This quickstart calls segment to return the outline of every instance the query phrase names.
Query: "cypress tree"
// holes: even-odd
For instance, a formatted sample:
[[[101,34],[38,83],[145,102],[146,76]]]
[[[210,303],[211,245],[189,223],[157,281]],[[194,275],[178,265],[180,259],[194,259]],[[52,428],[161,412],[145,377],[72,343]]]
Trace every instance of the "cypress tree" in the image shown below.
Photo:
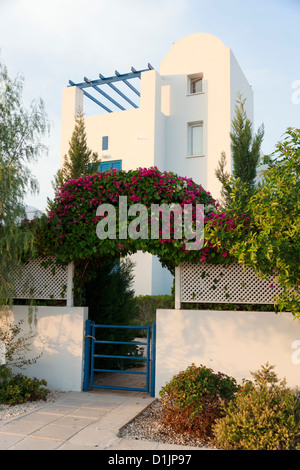
[[[69,145],[70,145],[68,155],[64,155],[64,164],[61,170],[61,176],[63,181],[67,181],[71,179],[77,179],[81,176],[86,175],[95,171],[97,166],[98,154],[90,150],[87,145],[87,141],[84,118],[82,108],[78,108],[75,121],[75,126]]]
[[[255,190],[257,173],[257,168],[260,161],[260,150],[264,134],[264,125],[262,124],[254,136],[253,131],[252,124],[246,113],[245,106],[246,99],[243,99],[239,93],[236,103],[235,110],[235,116],[232,121],[232,131],[230,132],[231,144],[232,166],[233,170],[232,175],[233,180],[239,180],[241,186],[247,187],[249,195]],[[231,199],[230,192],[231,194],[230,174],[225,171],[226,161],[226,155],[223,151],[215,173],[222,185],[221,198],[222,196],[221,204],[226,207],[230,205]]]
[[[235,116],[232,122],[232,131],[230,134],[233,165],[233,174],[235,178],[239,178],[242,182],[247,184],[250,190],[255,189],[255,182],[257,174],[257,169],[260,159],[260,149],[264,134],[264,127],[262,124],[254,137],[253,134],[252,124],[247,115],[245,109],[245,105],[246,99],[243,100],[239,94],[235,108]]]
[[[68,155],[64,155],[64,162],[62,168],[57,171],[52,182],[52,185],[55,195],[60,187],[64,185],[65,182],[71,179],[77,179],[81,176],[85,176],[96,171],[99,164],[98,154],[89,149],[87,145],[87,141],[85,125],[82,108],[79,107],[76,114],[75,126],[69,145]],[[48,197],[48,211],[51,210],[52,202]]]

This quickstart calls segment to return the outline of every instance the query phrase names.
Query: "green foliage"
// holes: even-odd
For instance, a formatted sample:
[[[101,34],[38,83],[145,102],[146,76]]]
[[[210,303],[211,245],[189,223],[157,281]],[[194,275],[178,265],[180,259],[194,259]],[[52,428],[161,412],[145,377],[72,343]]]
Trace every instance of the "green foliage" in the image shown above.
[[[89,306],[89,318],[96,323],[100,323],[111,324],[115,323],[123,325],[127,325],[137,314],[137,307],[132,287],[133,277],[132,271],[133,267],[133,263],[129,260],[118,262],[107,262],[100,264],[96,264],[90,267],[90,276],[84,286],[84,293],[86,301]]]
[[[83,112],[82,108],[78,108],[75,120],[75,126],[69,145],[68,155],[64,155],[64,160],[62,168],[58,170],[52,183],[53,188],[56,194],[60,188],[68,181],[72,179],[77,179],[81,176],[85,176],[96,171],[99,164],[98,154],[90,150],[87,145],[87,140]],[[52,202],[48,198],[48,209],[51,210]]]
[[[226,157],[226,153],[223,151],[221,154],[220,160],[219,160],[217,169],[215,170],[215,174],[218,180],[221,182],[222,186],[220,195],[221,195],[220,201],[219,201],[222,207],[228,207],[230,203],[230,196],[231,188],[229,184],[230,176],[230,174],[225,168],[227,164]]]
[[[236,380],[220,372],[216,373],[211,369],[201,365],[197,367],[194,363],[185,370],[174,376],[170,382],[162,388],[160,394],[163,406],[175,406],[179,408],[193,408],[193,415],[196,415],[202,411],[203,405],[200,401],[203,396],[218,395],[229,400],[237,390]]]
[[[31,378],[22,374],[18,374],[14,375],[11,370],[5,364],[0,367],[0,403],[11,405],[21,404],[29,401],[46,400],[49,390],[46,389],[47,383],[45,380],[39,380],[36,378]]]
[[[163,407],[164,423],[176,431],[179,432],[189,431],[190,433],[209,440],[212,436],[212,425],[222,414],[220,404],[220,397],[227,401],[231,399],[237,391],[238,387],[234,378],[220,372],[216,373],[211,369],[201,365],[198,368],[194,363],[185,370],[174,376],[160,391],[161,402]]]
[[[293,129],[289,128],[283,141],[277,144],[275,152],[264,160],[268,165],[268,169],[263,172],[263,179],[262,183],[252,196],[248,198],[245,210],[250,216],[250,221],[247,234],[236,231],[228,241],[231,245],[230,252],[240,262],[249,265],[260,275],[265,276],[274,275],[278,285],[283,288],[283,293],[276,300],[279,309],[291,311],[295,316],[300,316],[300,295],[299,291],[300,281],[300,176],[300,129]],[[239,211],[240,207],[235,194],[240,190],[235,187],[233,191],[233,203],[231,211]],[[245,198],[248,193],[244,190]]]
[[[28,165],[37,161],[40,156],[46,153],[46,147],[41,143],[41,139],[47,132],[48,124],[43,101],[39,100],[33,101],[27,110],[22,103],[23,78],[18,76],[14,80],[9,77],[7,69],[4,65],[0,64],[0,305],[4,305],[11,299],[14,282],[12,275],[13,269],[18,274],[18,267],[23,254],[33,249],[33,236],[28,226],[20,228],[20,223],[25,214],[23,200],[25,193],[29,190],[34,194],[38,189],[38,183],[32,175]]]
[[[143,326],[144,325],[150,325],[154,322],[156,322],[156,309],[170,309],[174,308],[174,295],[141,295],[135,298],[138,309],[138,315],[131,323],[131,324]],[[211,310],[242,311],[252,311],[256,312],[263,311],[274,311],[274,305],[252,304],[208,303],[184,303],[184,310]]]
[[[138,311],[137,315],[132,323],[137,325],[144,326],[149,326],[156,321],[156,309],[169,309],[173,308],[174,304],[174,298],[170,295],[140,295],[135,298],[137,305]]]
[[[209,219],[206,225],[206,230],[212,243],[216,244],[219,242],[232,258],[243,264],[252,267],[259,277],[268,278],[273,275],[276,285],[282,288],[280,295],[274,298],[275,308],[280,311],[290,311],[296,317],[300,317],[300,195],[300,129],[288,128],[283,141],[278,143],[274,152],[270,155],[265,157],[264,162],[268,164],[268,168],[262,172],[262,182],[252,193],[247,185],[237,178],[232,180],[231,205],[224,210],[224,218],[228,223],[214,224]],[[234,219],[235,225],[228,231],[228,224],[229,219]],[[271,281],[269,289],[273,289],[274,285]]]
[[[298,392],[287,387],[285,379],[280,382],[273,370],[275,368],[267,363],[261,370],[251,373],[255,381],[245,381],[235,398],[228,403],[223,402],[222,406],[225,416],[219,419],[213,427],[216,445],[226,450],[294,450],[300,442],[300,398]]]
[[[84,118],[82,109],[78,108],[75,121],[75,127],[69,145],[69,149],[68,156],[64,155],[64,163],[61,172],[62,179],[64,183],[72,179],[77,179],[81,176],[85,176],[92,172],[96,171],[96,167],[98,166],[98,154],[90,150],[87,145],[87,141]]]
[[[21,404],[28,401],[45,400],[49,391],[43,387],[48,384],[43,380],[39,380],[36,378],[31,378],[19,373],[15,375],[10,367],[22,369],[29,365],[36,363],[40,356],[29,359],[25,358],[26,353],[30,351],[31,341],[35,335],[31,334],[22,334],[22,328],[23,320],[15,324],[7,323],[2,323],[0,327],[0,341],[4,343],[6,364],[0,366],[0,403],[4,403],[10,405]]]
[[[236,311],[251,311],[255,312],[266,311],[270,311],[272,312],[277,311],[273,304],[242,304],[220,303],[184,303],[184,310],[201,310]]]
[[[231,194],[232,190],[232,185],[234,185],[236,180],[240,182],[243,188],[245,186],[250,194],[254,191],[256,184],[257,168],[260,162],[260,150],[264,134],[264,125],[260,127],[254,136],[253,131],[252,124],[246,113],[245,106],[246,99],[242,99],[241,95],[238,95],[235,108],[235,115],[232,121],[232,132],[230,133],[231,141],[231,153],[233,172],[232,178],[229,172],[225,172],[226,160],[226,153],[222,152],[218,166],[215,172],[216,176],[222,184],[221,196],[222,198],[221,202],[224,207],[229,207],[232,198]],[[240,197],[240,203],[244,205],[247,200],[243,191],[239,192],[236,191],[236,197]]]
[[[250,189],[254,189],[257,169],[260,159],[260,149],[264,133],[264,126],[262,125],[258,130],[257,134],[253,136],[252,122],[247,117],[245,109],[245,104],[246,100],[239,95],[235,109],[235,116],[232,122],[231,143],[233,166],[233,174],[240,179],[243,183],[247,183]]]

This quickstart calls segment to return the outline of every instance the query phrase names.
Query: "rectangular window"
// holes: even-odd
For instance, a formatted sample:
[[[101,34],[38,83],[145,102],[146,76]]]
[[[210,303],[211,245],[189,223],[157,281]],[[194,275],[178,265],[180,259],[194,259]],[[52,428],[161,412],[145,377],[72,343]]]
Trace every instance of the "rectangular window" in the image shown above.
[[[99,164],[98,171],[101,171],[100,172],[112,169],[122,170],[122,160],[115,160],[117,161],[103,162],[102,162]]]
[[[202,92],[202,78],[195,78],[190,80],[190,94],[193,94]]]
[[[196,122],[198,123],[193,123],[189,124],[188,131],[188,144],[189,142],[188,155],[191,156],[199,156],[203,155],[203,123],[201,122]]]
[[[187,76],[187,94],[190,95],[201,93],[203,93],[203,74],[202,72],[200,73],[196,73],[188,75]]]
[[[204,152],[202,152],[203,148],[202,141],[202,125],[196,125],[191,127],[192,134],[192,138],[191,143],[192,144],[191,149],[191,154],[194,155],[200,155]]]
[[[103,136],[102,139],[102,150],[108,150],[108,136]]]

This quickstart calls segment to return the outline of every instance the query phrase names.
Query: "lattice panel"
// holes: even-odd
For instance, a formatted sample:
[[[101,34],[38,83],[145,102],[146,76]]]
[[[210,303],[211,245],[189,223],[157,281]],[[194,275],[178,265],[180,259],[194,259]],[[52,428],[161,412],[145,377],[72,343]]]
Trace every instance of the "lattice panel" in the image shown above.
[[[31,299],[29,298],[49,300],[49,299],[62,300],[66,299],[67,295],[68,269],[53,264],[44,268],[41,263],[50,260],[55,261],[51,258],[38,258],[30,261],[22,266],[22,276],[20,280],[16,274],[15,289],[13,295],[14,299]]]
[[[211,265],[203,263],[198,264],[186,263],[180,264],[181,272],[181,302],[187,302],[191,303],[195,302],[206,303],[239,303],[262,304],[273,304],[275,296],[283,290],[275,286],[274,277],[267,280],[258,278],[253,269],[245,266],[245,271],[241,264],[235,263],[227,265]]]

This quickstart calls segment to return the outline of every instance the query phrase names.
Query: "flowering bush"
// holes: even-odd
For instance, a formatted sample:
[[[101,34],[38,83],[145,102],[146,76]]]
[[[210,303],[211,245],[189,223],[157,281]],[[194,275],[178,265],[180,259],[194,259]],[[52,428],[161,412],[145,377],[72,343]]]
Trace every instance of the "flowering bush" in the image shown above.
[[[228,230],[232,230],[235,225],[234,217],[227,221],[224,214],[216,214],[217,206],[212,196],[199,185],[187,178],[180,177],[171,172],[161,172],[155,167],[127,171],[110,170],[68,181],[60,190],[56,197],[51,211],[48,216],[31,223],[35,226],[38,252],[43,255],[54,255],[65,262],[98,257],[103,258],[118,258],[135,252],[139,250],[149,252],[158,256],[162,264],[171,270],[183,260],[195,262],[203,261],[210,262],[218,262],[231,261],[227,250],[223,249],[222,241],[216,236],[210,241],[209,234],[205,232],[205,240],[202,250],[186,250],[186,239],[175,239],[174,234],[174,214],[170,228],[170,237],[164,238],[164,232],[161,227],[158,240],[150,237],[151,217],[148,213],[148,238],[124,239],[120,237],[119,218],[119,196],[127,196],[128,208],[133,204],[139,203],[149,208],[154,204],[178,204],[183,208],[185,204],[192,204],[193,208],[198,204],[202,204],[204,208],[204,224],[225,224]],[[114,205],[116,212],[116,239],[98,239],[96,232],[96,228],[101,216],[96,215],[97,207],[104,203]],[[195,223],[196,214],[193,210],[193,222]]]

